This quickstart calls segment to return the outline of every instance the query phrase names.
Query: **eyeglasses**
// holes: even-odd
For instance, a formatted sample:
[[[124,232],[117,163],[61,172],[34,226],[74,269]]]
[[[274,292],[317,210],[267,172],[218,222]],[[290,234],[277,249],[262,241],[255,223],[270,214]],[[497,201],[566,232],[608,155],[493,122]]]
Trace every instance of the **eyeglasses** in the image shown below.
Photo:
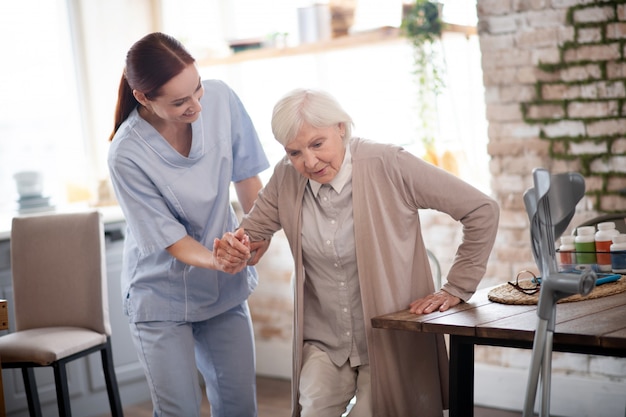
[[[533,272],[527,270],[523,270],[517,274],[515,282],[508,282],[508,284],[512,286],[517,290],[525,294],[530,295],[535,294],[540,291],[540,281],[537,277]],[[524,286],[521,286],[519,282],[521,276],[525,274],[532,276],[532,280],[524,280],[523,282]]]

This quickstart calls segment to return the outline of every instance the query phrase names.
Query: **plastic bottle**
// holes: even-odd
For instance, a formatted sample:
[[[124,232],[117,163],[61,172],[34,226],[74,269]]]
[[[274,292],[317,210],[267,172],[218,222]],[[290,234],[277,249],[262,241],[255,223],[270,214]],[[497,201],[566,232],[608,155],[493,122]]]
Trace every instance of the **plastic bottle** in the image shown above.
[[[615,222],[603,222],[596,225],[598,230],[595,234],[595,242],[597,262],[599,271],[604,272],[610,272],[612,268],[611,264],[612,262],[610,253],[613,237],[620,234],[615,227]]]
[[[575,236],[571,235],[566,235],[561,237],[560,241],[559,252],[559,271],[569,271],[574,270],[576,265],[575,242]]]
[[[626,272],[626,234],[618,234],[612,238],[613,243],[610,248],[611,252],[612,272],[616,273],[625,274]]]
[[[597,262],[595,250],[595,233],[596,231],[594,226],[582,226],[577,228],[577,235],[575,238],[576,258],[578,266],[585,266],[592,267]]]

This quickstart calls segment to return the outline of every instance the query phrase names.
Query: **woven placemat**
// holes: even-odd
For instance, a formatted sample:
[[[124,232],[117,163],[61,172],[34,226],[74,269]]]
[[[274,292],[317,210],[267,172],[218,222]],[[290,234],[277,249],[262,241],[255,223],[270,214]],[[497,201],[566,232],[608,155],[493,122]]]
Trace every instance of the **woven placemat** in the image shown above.
[[[488,295],[488,299],[492,301],[504,304],[527,305],[538,304],[539,292],[531,295],[525,294],[509,284],[505,283],[489,291]],[[558,303],[567,302],[572,302],[598,298],[616,294],[626,291],[626,279],[623,275],[619,280],[603,284],[595,287],[589,295],[583,296],[576,294],[559,300]],[[531,288],[535,286],[530,279],[518,280],[519,287],[527,288]]]

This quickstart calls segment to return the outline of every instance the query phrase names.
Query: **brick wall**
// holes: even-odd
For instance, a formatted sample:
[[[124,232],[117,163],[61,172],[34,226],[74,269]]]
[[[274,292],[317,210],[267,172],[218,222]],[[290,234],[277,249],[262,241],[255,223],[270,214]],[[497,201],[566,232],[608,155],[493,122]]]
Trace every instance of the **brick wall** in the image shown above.
[[[478,30],[480,42],[489,134],[488,152],[491,157],[492,190],[502,209],[502,219],[498,244],[494,252],[497,268],[492,276],[504,273],[509,276],[522,267],[525,260],[534,265],[529,247],[528,220],[521,195],[532,185],[531,170],[537,167],[547,168],[552,172],[577,171],[585,175],[587,195],[579,205],[573,225],[600,212],[626,212],[626,199],[621,192],[626,186],[626,6],[623,1],[555,0],[550,1],[498,0],[477,0]]]
[[[530,250],[529,223],[523,202],[523,192],[532,186],[532,170],[539,166],[554,172],[577,171],[584,175],[586,182],[586,196],[579,204],[569,228],[602,212],[626,212],[626,199],[622,192],[626,187],[626,6],[625,1],[561,0],[477,0],[478,34],[480,40],[489,137],[488,152],[491,158],[490,168],[493,194],[501,206],[501,223],[485,284],[500,283],[522,269],[537,269]],[[626,360],[578,355],[555,354],[555,373],[581,375],[585,377],[626,382]],[[477,362],[524,371],[529,363],[529,353],[507,349],[484,348],[477,351]]]

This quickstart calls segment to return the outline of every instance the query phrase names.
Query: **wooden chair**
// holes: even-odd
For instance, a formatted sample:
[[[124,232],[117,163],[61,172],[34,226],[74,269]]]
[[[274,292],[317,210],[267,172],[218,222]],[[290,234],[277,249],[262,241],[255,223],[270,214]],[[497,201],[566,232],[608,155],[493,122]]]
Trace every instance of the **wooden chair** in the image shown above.
[[[15,331],[0,337],[0,354],[3,368],[21,368],[23,376],[30,416],[41,416],[41,412],[34,371],[38,367],[52,367],[55,379],[59,416],[71,416],[66,364],[74,360],[96,352],[100,352],[112,416],[123,416],[113,361],[107,297],[104,237],[104,227],[99,213],[94,211],[76,213],[52,214],[13,218],[11,234],[11,258],[15,320]]]

